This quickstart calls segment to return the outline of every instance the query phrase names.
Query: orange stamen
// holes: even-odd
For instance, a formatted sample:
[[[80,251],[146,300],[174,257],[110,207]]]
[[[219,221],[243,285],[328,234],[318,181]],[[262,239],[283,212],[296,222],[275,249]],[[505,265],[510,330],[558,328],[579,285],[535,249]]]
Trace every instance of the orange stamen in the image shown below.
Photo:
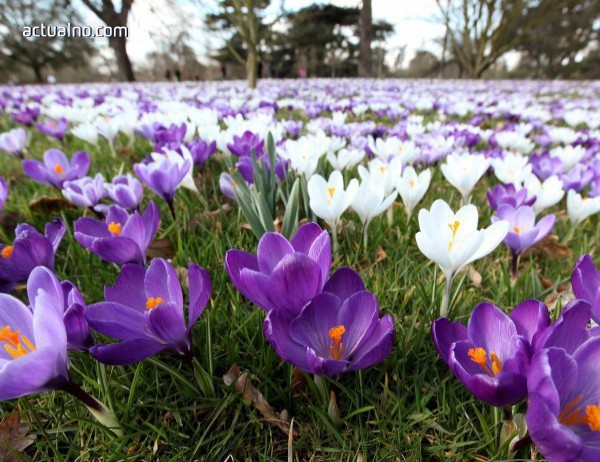
[[[522,232],[519,227],[515,226],[514,228],[513,226],[513,230],[517,235],[521,235],[522,233]]]
[[[577,407],[582,400],[582,396],[576,396],[563,408],[559,414],[558,419],[560,423],[567,426],[578,425],[582,425],[587,423],[586,417],[583,413],[580,408]]]
[[[64,169],[61,164],[56,164],[54,167],[54,172],[60,176],[63,177],[64,175]]]
[[[484,371],[487,374],[491,377],[498,375],[502,370],[502,364],[496,353],[492,352],[490,356],[491,368],[489,367],[487,359],[487,352],[482,348],[473,348],[468,350],[468,355],[472,361],[480,366]]]
[[[118,236],[122,235],[121,234],[121,224],[119,223],[114,222],[110,222],[108,226],[108,230],[109,232]]]
[[[20,335],[18,331],[11,331],[10,326],[4,326],[0,331],[0,342],[5,343],[4,347],[7,353],[14,359],[21,357],[35,350],[35,346],[25,335]]]
[[[333,340],[333,344],[330,348],[330,352],[331,356],[334,360],[340,360],[342,355],[343,347],[343,343],[341,343],[342,337],[346,330],[345,326],[341,325],[329,329],[328,336]]]
[[[164,303],[164,299],[160,297],[150,297],[146,302],[146,309],[151,310],[155,309],[158,306],[163,303]]]
[[[588,405],[586,408],[586,417],[587,423],[592,431],[600,431],[600,406]]]
[[[5,246],[0,252],[0,256],[5,259],[10,258],[13,252],[14,248],[14,246],[10,245],[9,246]]]

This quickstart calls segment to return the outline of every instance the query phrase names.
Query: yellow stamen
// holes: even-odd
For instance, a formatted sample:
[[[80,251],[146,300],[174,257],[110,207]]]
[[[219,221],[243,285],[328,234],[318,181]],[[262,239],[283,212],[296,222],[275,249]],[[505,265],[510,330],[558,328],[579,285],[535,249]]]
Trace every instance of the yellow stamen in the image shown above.
[[[379,170],[380,170],[381,174],[384,174],[386,170],[386,167],[385,166],[381,166]]]
[[[332,198],[333,198],[335,192],[335,188],[333,187],[329,187],[328,189],[328,193],[331,199]]]
[[[158,306],[163,303],[164,303],[164,299],[160,297],[150,297],[146,302],[146,309],[151,310],[155,309]]]
[[[334,344],[330,347],[330,351],[331,357],[335,360],[340,360],[342,355],[343,347],[343,343],[341,343],[342,337],[346,330],[345,326],[341,325],[329,329],[328,335],[332,340]]]
[[[583,199],[581,200],[586,201],[590,199],[588,196],[587,196],[581,198]]]
[[[460,225],[460,223],[458,220],[453,223],[449,223],[448,226],[452,232],[452,238],[448,245],[448,250],[451,250],[453,246],[456,237],[457,231]]]
[[[580,408],[577,407],[580,402],[581,402],[582,398],[581,396],[576,396],[563,408],[559,414],[558,418],[559,422],[567,426],[587,424],[585,416],[582,412]]]
[[[522,232],[519,227],[515,226],[514,228],[513,226],[513,230],[517,235],[521,235],[522,233]]]
[[[415,180],[410,180],[409,183],[409,185],[412,189],[415,185]]]
[[[54,172],[60,176],[63,177],[64,175],[64,169],[61,164],[56,164],[54,167]]]
[[[108,226],[108,230],[109,232],[118,236],[122,235],[121,234],[121,224],[119,223],[114,222],[110,222]]]
[[[496,353],[492,352],[490,356],[491,370],[489,366],[487,360],[487,352],[482,348],[473,348],[468,350],[468,355],[473,362],[477,364],[483,369],[485,373],[492,377],[498,375],[502,370],[502,364]]]
[[[0,342],[5,343],[4,347],[7,353],[14,359],[18,358],[32,352],[36,349],[32,342],[24,335],[20,335],[18,331],[11,331],[10,326],[4,326],[0,331]]]
[[[5,259],[10,258],[13,252],[14,248],[14,246],[10,245],[9,246],[5,246],[0,252],[0,256]]]
[[[586,408],[586,417],[587,423],[592,431],[600,431],[600,406],[588,405]]]

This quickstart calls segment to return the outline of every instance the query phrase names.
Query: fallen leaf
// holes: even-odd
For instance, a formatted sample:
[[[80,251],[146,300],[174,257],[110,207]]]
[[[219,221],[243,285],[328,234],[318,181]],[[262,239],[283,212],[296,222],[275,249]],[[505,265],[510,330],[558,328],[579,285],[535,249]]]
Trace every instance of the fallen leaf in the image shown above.
[[[275,425],[289,436],[291,432],[293,436],[296,436],[296,432],[290,425],[289,416],[286,410],[277,415],[267,401],[264,396],[259,390],[255,388],[248,376],[248,372],[241,372],[239,365],[234,363],[228,372],[223,376],[223,380],[226,386],[234,386],[236,391],[242,394],[245,399],[251,402],[254,408],[258,410],[267,422]]]
[[[382,247],[378,247],[376,259],[375,263],[378,263],[384,260],[387,256],[386,252],[384,251]]]
[[[542,286],[546,289],[547,289],[551,288],[554,284],[551,280],[543,276],[540,277],[542,278],[540,278]]]
[[[480,287],[482,282],[482,277],[480,273],[472,266],[474,265],[469,265],[468,270],[468,274],[469,278],[471,281],[476,287]]]
[[[523,260],[527,260],[533,257],[545,259],[562,259],[571,257],[571,251],[568,246],[559,242],[558,236],[554,235],[549,235],[544,238],[522,254],[521,259]]]
[[[3,419],[0,423],[0,462],[15,462],[22,459],[16,454],[22,452],[34,442],[35,436],[28,435],[29,427],[26,423],[21,423],[21,419],[19,414],[10,414]]]
[[[165,237],[166,238],[162,238],[154,239],[150,245],[147,252],[148,257],[153,258],[162,258],[169,259],[174,256],[174,252],[173,248],[169,239]]]
[[[47,213],[45,214],[56,213],[65,210],[73,208],[73,205],[64,198],[58,197],[41,196],[30,201],[28,205],[29,208],[32,213]]]

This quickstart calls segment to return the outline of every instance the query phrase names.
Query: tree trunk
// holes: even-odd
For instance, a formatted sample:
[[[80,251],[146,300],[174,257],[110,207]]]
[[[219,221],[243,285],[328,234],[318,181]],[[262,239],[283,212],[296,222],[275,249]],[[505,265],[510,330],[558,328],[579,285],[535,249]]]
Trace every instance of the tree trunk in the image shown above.
[[[36,82],[41,83],[43,83],[43,77],[41,67],[37,66],[32,66],[32,68],[34,72],[36,80]]]
[[[128,55],[126,47],[126,37],[115,37],[110,39],[109,40],[109,44],[115,53],[116,58],[120,76],[122,80],[130,82],[135,81],[135,78],[131,62]]]
[[[249,48],[246,63],[246,67],[247,77],[249,88],[253,89],[256,88],[257,76],[257,53],[255,49]]]
[[[372,70],[371,48],[372,34],[372,0],[363,0],[362,4],[361,15],[360,48],[359,65],[359,76],[364,77],[370,77]]]

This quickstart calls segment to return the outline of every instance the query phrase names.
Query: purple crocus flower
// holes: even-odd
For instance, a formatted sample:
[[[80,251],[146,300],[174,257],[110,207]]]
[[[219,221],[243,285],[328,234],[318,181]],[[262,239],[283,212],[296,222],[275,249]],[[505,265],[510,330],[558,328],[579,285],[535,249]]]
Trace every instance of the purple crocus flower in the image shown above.
[[[584,461],[600,460],[600,336],[589,340],[579,347],[572,355],[559,348],[550,348],[536,352],[532,359],[527,381],[529,393],[528,407],[526,417],[531,437],[537,448],[549,462]]]
[[[495,185],[493,189],[487,189],[487,195],[491,208],[496,212],[500,206],[504,204],[509,205],[515,208],[525,205],[530,206],[535,202],[536,196],[528,198],[528,192],[526,188],[521,188],[518,192],[513,184],[509,184],[505,185]]]
[[[137,178],[130,174],[125,175],[118,175],[113,178],[112,183],[107,183],[105,186],[108,196],[118,205],[123,208],[130,210],[137,210],[143,197],[143,185]]]
[[[572,190],[579,192],[583,190],[593,179],[593,172],[585,165],[581,164],[577,164],[567,172],[562,174],[561,177],[565,191]]]
[[[39,233],[34,227],[27,224],[21,224],[16,227],[15,232],[16,238],[10,245],[0,244],[0,292],[9,292],[18,284],[26,282],[30,274],[36,266],[43,266],[54,269],[54,255],[65,233],[66,228],[62,220],[56,218],[46,225],[44,234]]]
[[[250,131],[246,131],[240,136],[233,136],[233,142],[227,145],[227,147],[232,154],[238,157],[251,156],[253,149],[257,157],[259,157],[263,154],[264,142],[257,133],[256,135]]]
[[[235,194],[234,190],[236,183],[228,172],[221,172],[219,179],[219,186],[222,193],[227,197],[231,199],[235,199]]]
[[[209,143],[198,138],[196,138],[191,143],[185,143],[192,157],[195,166],[201,168],[216,150],[216,140]]]
[[[168,127],[167,127],[157,121],[152,124],[145,124],[141,127],[143,136],[144,136],[153,143],[157,152],[164,152],[165,149],[170,150],[178,150],[183,142],[187,129],[185,122],[180,125],[172,124]]]
[[[390,353],[393,345],[394,331],[393,318],[388,314],[381,318],[376,297],[366,290],[360,276],[350,268],[341,268],[336,271],[325,285],[322,293],[313,298],[296,317],[289,318],[285,311],[271,310],[264,321],[264,330],[266,338],[281,358],[308,373],[333,377],[337,377],[343,373],[366,368],[385,359]]]
[[[0,134],[0,150],[12,155],[18,157],[22,158],[25,148],[27,140],[27,135],[26,131],[22,128],[16,128]]]
[[[63,196],[73,204],[76,206],[86,208],[95,208],[103,198],[107,197],[107,192],[105,186],[105,179],[99,172],[94,178],[88,177],[84,177],[76,180],[66,181],[63,184]]]
[[[62,118],[57,121],[50,119],[46,119],[43,123],[37,122],[35,124],[39,131],[49,136],[62,140],[67,131],[68,121],[64,118]]]
[[[8,186],[4,178],[0,177],[0,213],[4,210],[4,206],[8,195]]]
[[[11,114],[11,116],[15,121],[19,123],[30,127],[39,115],[40,111],[40,107],[26,107],[25,109],[19,110]]]
[[[190,262],[188,268],[189,306],[187,324],[184,313],[182,289],[175,270],[165,259],[153,259],[148,269],[137,265],[124,265],[114,287],[105,286],[105,301],[89,305],[86,310],[86,316],[92,328],[104,335],[120,340],[120,343],[104,344],[97,344],[90,349],[90,353],[101,362],[113,365],[126,365],[134,363],[166,350],[183,357],[191,357],[191,329],[203,311],[210,297],[211,287],[210,278],[206,270]]]
[[[85,316],[85,302],[82,295],[75,285],[69,281],[63,281],[61,284],[64,296],[64,321],[67,337],[68,349],[76,351],[87,351],[94,343],[94,337]]]
[[[61,190],[65,181],[79,179],[86,175],[90,166],[90,159],[88,155],[85,151],[80,151],[75,153],[70,162],[64,153],[56,149],[50,149],[44,152],[43,158],[43,162],[31,159],[25,159],[22,163],[23,172],[32,179],[46,185],[52,185]]]
[[[254,183],[254,165],[251,157],[240,157],[236,165],[237,168],[247,183],[252,184]],[[284,180],[287,172],[288,162],[278,156],[276,158],[275,172],[278,178],[282,181]],[[267,172],[270,172],[270,163],[268,154],[264,154],[256,160],[263,163]]]
[[[544,180],[553,175],[560,176],[564,170],[564,167],[561,161],[558,157],[551,157],[548,152],[540,154],[535,154],[530,157],[533,172],[540,180]]]
[[[141,214],[136,211],[130,215],[126,210],[118,206],[114,205],[109,208],[105,221],[98,220],[87,217],[79,218],[75,223],[75,240],[83,246],[107,261],[120,265],[131,263],[146,264],[146,253],[157,231],[160,219],[158,209],[154,203],[150,202],[145,212]]]
[[[63,321],[64,307],[63,291],[57,278],[48,268],[38,267],[32,270],[26,285],[31,309],[17,299],[7,294],[0,294],[0,359],[0,402],[27,395],[40,393],[57,388],[56,384],[68,382],[69,359],[67,353],[67,338]]]
[[[295,120],[291,118],[288,120],[281,123],[289,136],[294,138],[298,136],[303,126],[303,122],[301,121],[302,120],[298,121]]]
[[[264,233],[259,242],[256,256],[241,250],[234,249],[227,252],[225,258],[225,265],[233,284],[242,295],[261,308],[267,311],[278,310],[295,317],[310,300],[321,292],[328,276],[331,265],[331,245],[329,234],[314,223],[307,223],[299,228],[290,242],[280,234],[272,232]]]
[[[509,205],[501,205],[498,209],[496,213],[492,218],[492,222],[505,221],[509,222],[509,230],[504,240],[504,242],[509,249],[513,258],[513,274],[516,274],[519,255],[525,250],[541,240],[551,232],[554,227],[557,218],[552,214],[546,216],[539,220],[537,224],[535,222],[535,213],[531,207],[524,205],[517,208],[514,208]]]
[[[524,302],[515,308],[509,317],[498,308],[490,303],[480,303],[474,310],[466,327],[458,321],[454,323],[445,318],[439,318],[433,323],[432,332],[435,345],[442,358],[449,366],[456,376],[475,397],[493,406],[502,407],[516,404],[527,396],[526,376],[529,363],[530,346],[527,339],[533,336],[538,327],[539,302]]]
[[[576,297],[589,303],[592,308],[592,317],[596,323],[600,323],[600,270],[595,266],[592,258],[588,253],[579,258],[575,265],[571,279],[573,291]]]

